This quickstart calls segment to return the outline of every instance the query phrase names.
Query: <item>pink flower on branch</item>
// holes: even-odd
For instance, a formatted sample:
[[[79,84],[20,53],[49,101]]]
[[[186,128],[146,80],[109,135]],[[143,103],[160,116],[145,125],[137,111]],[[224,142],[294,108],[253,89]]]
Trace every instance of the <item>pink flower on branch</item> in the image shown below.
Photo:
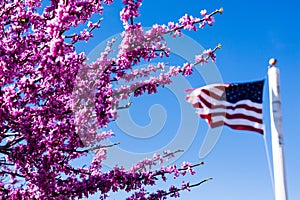
[[[215,21],[213,16],[218,13],[222,14],[223,12],[223,8],[221,8],[209,14],[206,14],[206,10],[202,10],[200,13],[202,16],[202,18],[196,18],[190,15],[185,14],[182,18],[179,19],[179,23],[170,22],[168,23],[169,27],[168,33],[173,33],[174,38],[175,37],[178,36],[176,35],[181,36],[181,30],[184,29],[192,30],[197,31],[196,23],[197,24],[199,24],[199,28],[202,28],[207,24],[211,26]]]
[[[168,181],[168,175],[175,178],[194,173],[193,168],[199,166],[186,163],[180,168],[176,165],[164,167],[158,170],[153,170],[154,165],[162,164],[164,160],[173,157],[173,153],[167,152],[162,155],[156,154],[150,159],[146,159],[138,163],[130,169],[119,167],[103,172],[102,165],[110,148],[118,144],[104,145],[104,141],[114,136],[114,132],[107,127],[117,117],[117,110],[130,107],[119,105],[120,99],[128,99],[131,95],[138,96],[146,93],[150,94],[158,92],[158,87],[172,83],[172,76],[193,74],[192,68],[198,63],[206,62],[208,58],[215,60],[214,50],[208,50],[194,63],[186,63],[181,66],[169,66],[163,62],[143,68],[137,68],[137,64],[163,57],[167,58],[171,51],[163,40],[166,34],[180,35],[182,30],[197,30],[196,24],[205,23],[210,24],[214,22],[212,16],[222,11],[216,11],[208,15],[203,13],[203,18],[197,18],[187,15],[183,16],[178,23],[171,22],[167,25],[153,25],[150,30],[144,31],[141,24],[133,21],[138,18],[142,0],[123,0],[124,7],[120,14],[124,27],[123,39],[116,57],[110,58],[114,41],[109,42],[97,61],[87,65],[85,54],[76,52],[75,43],[89,40],[93,35],[93,30],[100,28],[101,17],[96,23],[89,22],[92,16],[102,15],[105,4],[111,4],[112,0],[97,1],[97,0],[88,1],[71,0],[49,1],[47,5],[39,0],[16,1],[4,0],[0,4],[4,9],[0,9],[0,34],[1,38],[0,57],[0,124],[0,196],[7,200],[24,199],[79,199],[99,192],[102,199],[108,198],[110,192],[122,190],[133,193],[129,199],[143,198],[148,199],[164,199],[168,196],[178,197],[180,191],[185,190],[197,185],[185,183],[178,187],[172,186],[168,189],[150,193],[146,186],[152,186],[161,181]],[[73,166],[73,161],[94,152],[95,157],[89,165]],[[80,31],[74,33],[74,28],[88,26]],[[127,84],[120,84],[123,80]]]

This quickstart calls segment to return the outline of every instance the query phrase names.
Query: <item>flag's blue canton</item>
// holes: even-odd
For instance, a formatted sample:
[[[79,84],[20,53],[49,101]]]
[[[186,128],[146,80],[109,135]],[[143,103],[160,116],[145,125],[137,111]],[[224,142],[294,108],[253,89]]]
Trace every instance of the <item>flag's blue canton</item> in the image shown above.
[[[264,84],[264,80],[261,81],[252,82],[248,83],[232,84],[230,84],[225,90],[225,92],[222,99],[223,99],[231,103],[235,103],[241,100],[249,100],[256,103],[262,103],[262,99],[263,97],[262,93]]]

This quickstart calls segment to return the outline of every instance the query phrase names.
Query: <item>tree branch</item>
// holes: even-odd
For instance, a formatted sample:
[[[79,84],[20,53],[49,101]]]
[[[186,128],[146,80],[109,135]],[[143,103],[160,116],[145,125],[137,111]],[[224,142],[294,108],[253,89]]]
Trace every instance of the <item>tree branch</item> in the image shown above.
[[[223,8],[219,8],[221,9],[218,9],[208,15],[208,19],[209,18],[218,13],[222,14],[223,10]],[[182,25],[180,26],[175,28],[171,30],[166,32],[167,33],[171,33],[184,28],[184,25]],[[199,23],[200,23],[206,20],[205,18],[202,18],[192,23],[193,25]]]
[[[134,102],[130,102],[124,106],[119,107],[115,108],[118,110],[125,109],[129,108],[132,104]]]

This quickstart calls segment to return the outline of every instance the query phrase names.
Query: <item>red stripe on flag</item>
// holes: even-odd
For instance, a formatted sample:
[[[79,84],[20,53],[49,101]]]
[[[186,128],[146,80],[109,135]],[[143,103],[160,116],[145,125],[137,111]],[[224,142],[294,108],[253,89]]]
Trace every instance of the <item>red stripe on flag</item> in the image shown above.
[[[225,122],[221,121],[222,122],[217,122],[213,124],[211,124],[211,126],[212,128],[221,126],[225,125],[233,129],[240,130],[252,131],[257,132],[261,134],[265,133],[264,132],[264,130],[262,129],[256,128],[252,126],[246,125],[235,125],[229,124]]]
[[[211,109],[229,109],[234,110],[240,108],[242,108],[246,110],[250,110],[260,114],[262,113],[262,109],[257,108],[250,106],[246,104],[238,104],[234,106],[215,105],[210,103],[211,102],[208,102],[205,98],[200,95],[198,97],[203,104],[205,104],[205,106]]]
[[[230,120],[231,119],[245,119],[256,123],[263,124],[263,120],[261,118],[257,118],[252,116],[247,115],[238,113],[236,114],[231,114],[223,112],[217,112],[219,113],[205,114],[200,114],[200,118],[201,117],[205,119],[210,120],[214,117],[222,116],[225,117],[225,118]]]

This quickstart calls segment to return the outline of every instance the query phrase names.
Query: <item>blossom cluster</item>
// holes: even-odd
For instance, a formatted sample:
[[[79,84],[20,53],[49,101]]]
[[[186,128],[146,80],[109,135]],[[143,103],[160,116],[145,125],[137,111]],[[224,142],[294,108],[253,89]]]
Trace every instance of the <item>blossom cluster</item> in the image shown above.
[[[144,31],[141,24],[134,21],[138,18],[142,0],[123,0],[124,8],[119,14],[125,28],[116,58],[109,57],[114,40],[108,43],[106,48],[97,61],[87,65],[85,53],[76,52],[76,43],[83,41],[88,42],[93,35],[93,30],[99,28],[105,6],[111,4],[113,0],[53,0],[49,1],[33,0],[1,0],[0,5],[0,153],[0,198],[9,200],[30,199],[73,199],[86,197],[97,192],[101,193],[101,199],[107,198],[110,192],[122,190],[134,193],[127,199],[164,199],[168,196],[178,197],[181,190],[189,190],[189,184],[185,183],[179,188],[172,186],[168,189],[150,193],[146,187],[155,185],[158,180],[166,181],[166,175],[183,176],[188,172],[194,175],[193,165],[185,163],[180,169],[175,165],[154,171],[147,168],[162,161],[165,156],[173,156],[170,152],[162,156],[155,154],[153,159],[141,161],[130,169],[116,168],[102,173],[102,163],[109,149],[102,142],[112,137],[115,133],[107,128],[110,123],[118,117],[117,112],[120,107],[119,99],[127,99],[131,95],[138,96],[146,93],[157,93],[157,87],[172,83],[171,76],[192,74],[195,64],[207,62],[209,58],[215,59],[214,50],[208,50],[196,58],[195,63],[186,63],[181,66],[168,66],[163,63],[140,69],[135,67],[142,61],[148,62],[158,57],[168,57],[171,51],[164,41],[164,34],[179,34],[183,29],[194,30],[195,24],[213,24],[213,15],[221,11],[216,11],[208,15],[202,11],[202,18],[196,18],[186,15],[179,20],[179,24],[155,25],[148,31]],[[95,151],[94,161],[87,166],[75,167],[71,162]],[[74,32],[75,27],[88,25],[80,32]],[[119,82],[124,81],[128,84],[115,86],[114,81]],[[99,16],[98,22],[90,21],[92,16]],[[139,77],[145,80],[130,83]],[[159,75],[152,77],[152,73],[158,71]]]

